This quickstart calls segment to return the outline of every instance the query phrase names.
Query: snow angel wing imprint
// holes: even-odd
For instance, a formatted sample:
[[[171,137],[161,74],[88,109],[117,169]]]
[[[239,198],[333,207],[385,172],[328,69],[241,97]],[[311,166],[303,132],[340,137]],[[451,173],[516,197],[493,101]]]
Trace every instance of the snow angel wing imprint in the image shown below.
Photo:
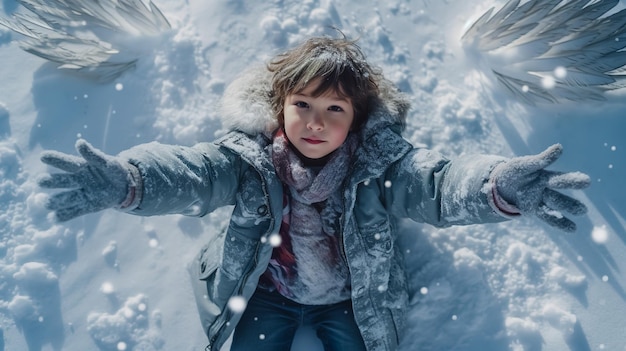
[[[573,0],[569,1],[553,0],[531,0],[523,3],[519,0],[510,0],[494,14],[494,8],[489,9],[466,31],[461,40],[465,51],[471,57],[478,58],[478,64],[514,97],[528,104],[545,103],[558,103],[568,100],[604,100],[604,92],[626,87],[626,33],[626,9],[614,12],[620,0]]]
[[[86,77],[103,82],[111,81],[135,65],[136,61],[142,56],[141,47],[150,40],[142,40],[171,30],[170,22],[152,1],[116,0],[89,1],[75,0],[17,0],[29,12],[16,14],[12,20],[0,17],[0,24],[25,37],[19,43],[25,51],[58,64],[59,68],[77,72]]]

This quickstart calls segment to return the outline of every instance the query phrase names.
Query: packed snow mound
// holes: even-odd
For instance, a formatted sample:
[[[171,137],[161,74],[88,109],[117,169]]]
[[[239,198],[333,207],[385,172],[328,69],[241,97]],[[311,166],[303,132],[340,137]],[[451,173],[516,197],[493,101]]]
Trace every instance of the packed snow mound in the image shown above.
[[[533,0],[525,2],[510,0],[495,13],[493,6],[473,23],[462,37],[463,46],[467,54],[515,97],[524,102],[533,105],[537,103],[557,103],[567,101],[604,100],[604,92],[626,87],[626,26],[626,9],[614,12],[620,0],[582,0],[572,1],[550,0]]]
[[[152,313],[152,319],[148,314],[148,299],[144,294],[139,294],[129,298],[124,303],[122,307],[113,314],[92,312],[88,317],[87,324],[87,329],[95,344],[102,350],[161,350],[164,345],[164,341],[161,336],[160,327],[160,313],[158,310]],[[149,324],[151,319],[155,322],[156,327]],[[111,291],[109,295],[114,294]]]
[[[141,56],[141,47],[146,45],[146,38],[155,37],[171,28],[167,19],[151,0],[147,4],[142,1],[122,0],[89,1],[73,0],[19,0],[18,2],[29,11],[15,13],[13,21],[0,18],[0,24],[24,36],[21,45],[25,51],[59,64],[59,68],[77,71],[100,81],[110,81],[135,65],[136,60]]]

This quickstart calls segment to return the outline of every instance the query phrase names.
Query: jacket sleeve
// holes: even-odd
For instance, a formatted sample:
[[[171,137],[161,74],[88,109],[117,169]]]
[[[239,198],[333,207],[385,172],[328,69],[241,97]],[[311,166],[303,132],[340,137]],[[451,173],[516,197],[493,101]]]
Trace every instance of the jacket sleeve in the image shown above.
[[[501,157],[488,155],[473,155],[463,156],[453,160],[449,160],[435,151],[424,149],[414,149],[393,165],[387,171],[385,185],[385,199],[387,206],[395,216],[412,219],[419,222],[425,222],[440,227],[444,227],[452,225],[498,222],[511,218],[494,206],[492,184],[489,180],[490,174],[494,167],[507,159]]]
[[[202,216],[222,206],[234,204],[236,191],[238,187],[242,162],[240,158],[212,143],[200,143],[192,147],[168,145],[153,142],[146,144],[139,145],[123,152],[119,156],[127,160],[138,169],[141,180],[140,199],[137,206],[126,211],[134,214],[145,216],[168,214],[180,214],[198,216]]]

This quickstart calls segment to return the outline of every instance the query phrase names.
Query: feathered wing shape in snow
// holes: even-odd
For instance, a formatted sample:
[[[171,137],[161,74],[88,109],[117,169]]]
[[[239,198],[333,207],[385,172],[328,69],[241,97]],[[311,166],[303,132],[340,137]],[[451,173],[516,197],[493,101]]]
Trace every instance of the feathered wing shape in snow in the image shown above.
[[[620,0],[531,0],[524,2],[517,0],[510,0],[500,9],[494,13],[494,8],[489,9],[469,28],[461,39],[466,52],[480,61],[481,66],[490,71],[505,89],[524,102],[532,105],[543,102],[558,103],[567,100],[603,100],[605,91],[626,87],[626,10],[610,13],[618,4]]]
[[[99,81],[110,81],[134,66],[141,53],[133,43],[139,43],[144,38],[168,31],[171,27],[167,19],[152,1],[145,3],[141,0],[17,0],[27,11],[23,13],[16,13],[12,20],[0,18],[0,24],[24,36],[20,43],[25,51],[59,64],[59,68],[73,70]]]

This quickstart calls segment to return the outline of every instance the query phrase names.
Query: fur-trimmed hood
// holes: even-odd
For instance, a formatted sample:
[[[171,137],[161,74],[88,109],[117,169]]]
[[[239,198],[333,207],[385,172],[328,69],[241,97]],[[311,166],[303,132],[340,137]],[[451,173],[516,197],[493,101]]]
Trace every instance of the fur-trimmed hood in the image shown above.
[[[277,121],[273,114],[270,102],[271,84],[271,73],[263,66],[256,66],[244,72],[233,81],[226,89],[221,101],[220,108],[223,129],[227,131],[240,131],[250,135],[262,133],[269,136],[278,126]],[[410,104],[408,97],[397,89],[390,81],[384,79],[377,82],[380,91],[379,99],[371,102],[370,114],[361,134],[366,137],[383,127],[389,127],[394,126],[401,131],[405,128],[405,123]]]

